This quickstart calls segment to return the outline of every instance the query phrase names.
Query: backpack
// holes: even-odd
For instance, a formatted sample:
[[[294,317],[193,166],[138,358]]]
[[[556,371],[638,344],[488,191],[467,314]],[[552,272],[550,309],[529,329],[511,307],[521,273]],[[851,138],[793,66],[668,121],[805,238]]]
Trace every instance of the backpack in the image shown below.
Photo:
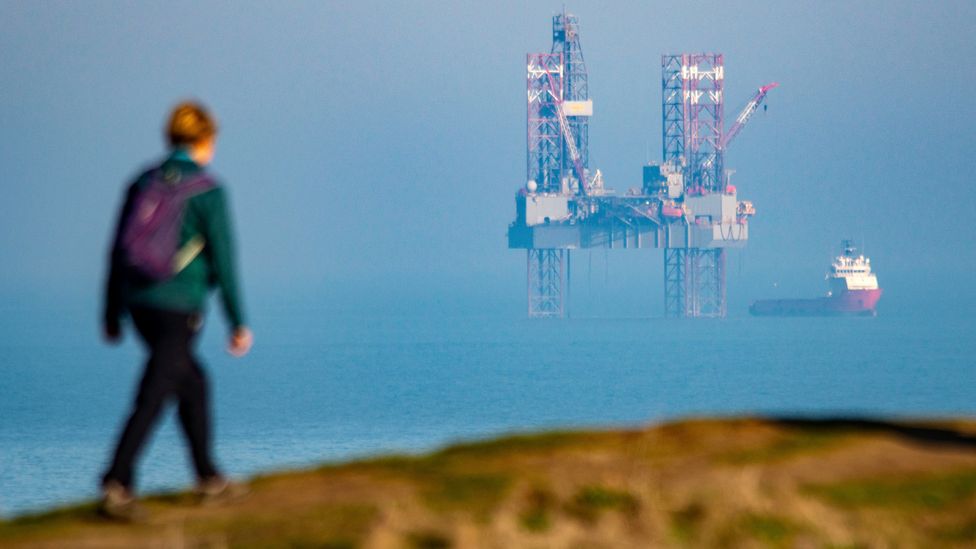
[[[135,194],[131,208],[120,233],[120,247],[127,267],[150,282],[162,282],[178,274],[202,251],[204,244],[202,236],[197,235],[183,246],[179,246],[186,202],[192,197],[216,187],[215,182],[205,174],[194,175],[184,181],[178,172],[156,169],[151,171]]]

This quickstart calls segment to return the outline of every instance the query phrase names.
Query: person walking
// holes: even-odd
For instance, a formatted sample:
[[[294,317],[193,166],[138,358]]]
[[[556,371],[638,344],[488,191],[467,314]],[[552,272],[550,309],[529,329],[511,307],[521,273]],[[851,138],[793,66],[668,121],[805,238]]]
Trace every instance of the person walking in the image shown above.
[[[171,150],[165,161],[140,175],[128,188],[112,243],[106,288],[103,327],[107,342],[119,343],[126,312],[149,353],[132,412],[120,435],[109,467],[102,477],[101,513],[111,518],[133,520],[144,514],[134,498],[134,467],[147,438],[168,401],[177,400],[180,424],[188,442],[197,480],[196,490],[204,499],[236,495],[245,489],[223,476],[214,463],[211,446],[212,426],[207,376],[194,352],[196,337],[203,325],[206,298],[213,287],[218,288],[227,322],[231,329],[228,352],[240,358],[252,347],[253,337],[244,320],[235,265],[235,251],[226,190],[205,170],[215,154],[217,122],[201,104],[185,101],[174,108],[164,131]]]

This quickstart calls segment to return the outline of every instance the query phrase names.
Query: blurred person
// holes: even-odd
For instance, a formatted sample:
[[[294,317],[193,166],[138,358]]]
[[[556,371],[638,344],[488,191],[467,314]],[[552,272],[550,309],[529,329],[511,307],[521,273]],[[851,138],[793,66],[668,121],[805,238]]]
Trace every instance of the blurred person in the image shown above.
[[[228,351],[237,358],[246,355],[254,339],[244,320],[235,261],[235,251],[226,190],[204,169],[214,158],[217,130],[216,121],[201,104],[185,101],[174,108],[164,131],[171,150],[164,162],[144,172],[130,185],[120,213],[111,250],[103,321],[104,337],[112,344],[120,342],[124,317],[127,313],[149,354],[132,412],[120,435],[111,464],[102,477],[100,513],[109,517],[128,520],[139,519],[145,514],[134,498],[134,465],[167,402],[177,400],[179,419],[190,449],[197,480],[196,491],[204,499],[215,499],[242,494],[246,488],[223,477],[212,458],[212,425],[207,377],[194,351],[196,337],[203,325],[206,298],[213,287],[218,288],[230,333]]]

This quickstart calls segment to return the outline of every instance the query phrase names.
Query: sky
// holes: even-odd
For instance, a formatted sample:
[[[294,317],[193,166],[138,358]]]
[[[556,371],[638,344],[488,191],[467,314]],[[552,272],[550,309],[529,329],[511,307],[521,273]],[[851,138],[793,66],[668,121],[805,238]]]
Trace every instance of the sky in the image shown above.
[[[514,195],[525,177],[525,53],[551,49],[551,16],[564,5],[550,2],[36,2],[0,0],[0,292],[0,305],[66,298],[97,303],[111,228],[127,179],[163,155],[162,125],[169,109],[182,98],[197,98],[211,107],[222,125],[214,169],[231,191],[244,283],[251,302],[265,306],[320,298],[385,307],[400,303],[524,311],[525,251],[507,249],[506,227],[514,219]],[[674,52],[715,51],[725,54],[728,120],[762,83],[780,82],[726,156],[741,197],[756,205],[748,249],[729,255],[730,310],[743,310],[751,298],[819,293],[830,257],[844,237],[863,241],[890,302],[907,309],[976,299],[972,281],[976,252],[969,229],[976,203],[971,164],[976,132],[972,79],[976,76],[976,2],[683,2],[580,2],[565,4],[579,18],[594,114],[590,127],[590,165],[603,171],[608,186],[622,191],[640,185],[642,163],[661,158],[660,55]],[[580,305],[596,314],[662,314],[661,251],[574,252]]]

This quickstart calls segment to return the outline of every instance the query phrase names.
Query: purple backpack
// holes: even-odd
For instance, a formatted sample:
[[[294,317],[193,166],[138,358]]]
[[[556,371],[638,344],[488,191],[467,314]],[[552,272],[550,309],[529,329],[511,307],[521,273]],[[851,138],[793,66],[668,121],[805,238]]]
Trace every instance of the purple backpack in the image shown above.
[[[183,180],[157,168],[148,174],[148,181],[138,190],[121,232],[120,244],[127,266],[149,280],[159,282],[169,279],[179,273],[203,249],[203,238],[197,236],[181,248],[179,244],[186,203],[190,198],[214,188],[216,183],[206,174],[195,175]]]

